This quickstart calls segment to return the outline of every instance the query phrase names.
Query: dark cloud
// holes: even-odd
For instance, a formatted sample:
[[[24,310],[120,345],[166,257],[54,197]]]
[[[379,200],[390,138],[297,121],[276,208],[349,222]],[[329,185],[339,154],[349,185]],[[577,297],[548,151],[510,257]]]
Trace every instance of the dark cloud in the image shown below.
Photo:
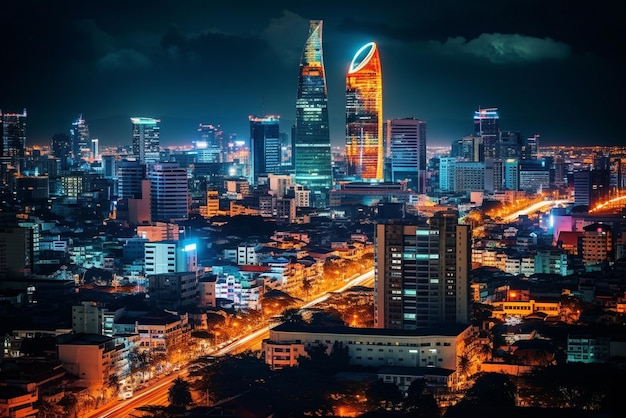
[[[63,131],[81,112],[90,124],[90,131],[105,144],[129,141],[129,116],[159,116],[163,122],[163,143],[189,140],[200,122],[217,124],[245,139],[248,131],[247,115],[267,113],[280,114],[282,130],[288,133],[294,121],[298,62],[308,31],[308,19],[324,19],[323,47],[328,86],[333,142],[341,145],[344,133],[345,72],[357,48],[370,40],[379,43],[383,69],[385,118],[417,116],[428,121],[429,138],[444,144],[471,131],[473,111],[480,105],[499,107],[504,127],[527,134],[540,133],[546,142],[582,141],[617,142],[621,139],[621,113],[626,104],[621,92],[626,86],[622,72],[625,55],[626,1],[597,0],[593,4],[560,0],[483,0],[475,3],[462,0],[421,0],[408,7],[405,1],[328,1],[306,2],[280,1],[266,2],[185,0],[175,3],[162,0],[111,0],[107,2],[61,0],[54,2],[23,0],[6,3],[0,14],[0,35],[4,41],[0,109],[7,111],[29,110],[28,136],[35,142],[47,142],[54,132]]]

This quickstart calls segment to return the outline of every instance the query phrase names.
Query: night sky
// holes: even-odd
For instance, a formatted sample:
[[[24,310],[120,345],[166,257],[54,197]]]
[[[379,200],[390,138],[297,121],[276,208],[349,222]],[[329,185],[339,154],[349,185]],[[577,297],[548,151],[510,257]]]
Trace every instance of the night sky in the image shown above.
[[[241,140],[249,137],[248,116],[280,115],[281,131],[289,133],[295,119],[295,103],[300,55],[308,33],[309,19],[323,19],[323,48],[329,98],[331,140],[334,146],[344,143],[345,72],[359,47],[373,40],[379,45],[383,74],[384,118],[415,117],[427,121],[428,145],[445,145],[473,131],[473,112],[480,107],[499,107],[501,129],[520,131],[523,136],[541,135],[541,145],[624,145],[626,4],[623,0],[584,2],[565,0],[526,0],[312,1],[223,1],[207,0],[43,1],[22,0],[5,2],[0,10],[1,57],[0,110],[9,114],[28,109],[27,144],[49,144],[53,134],[68,131],[72,121],[81,113],[89,125],[92,138],[99,138],[101,145],[128,145],[131,141],[130,116],[156,117],[162,120],[161,145],[192,144],[199,122],[221,126],[225,133],[236,133]]]

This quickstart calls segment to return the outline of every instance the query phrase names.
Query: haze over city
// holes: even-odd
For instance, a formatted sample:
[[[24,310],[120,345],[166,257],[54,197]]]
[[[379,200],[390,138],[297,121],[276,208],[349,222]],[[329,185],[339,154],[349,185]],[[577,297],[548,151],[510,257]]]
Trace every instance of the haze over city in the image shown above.
[[[129,145],[131,140],[130,116],[156,117],[162,120],[161,145],[192,144],[199,122],[220,125],[225,133],[236,133],[241,140],[249,137],[248,115],[280,115],[282,132],[288,132],[295,121],[295,105],[299,60],[307,34],[309,18],[324,20],[323,46],[328,88],[331,137],[333,145],[343,145],[345,133],[345,73],[358,47],[375,40],[381,55],[385,118],[415,117],[428,122],[428,145],[449,145],[451,141],[471,132],[473,111],[481,107],[499,107],[502,129],[518,130],[525,136],[541,134],[541,144],[618,144],[624,98],[617,93],[626,87],[620,74],[624,53],[624,4],[616,1],[598,1],[592,6],[560,0],[513,2],[488,0],[477,3],[457,1],[420,1],[407,9],[406,2],[296,2],[276,1],[268,3],[184,1],[174,4],[165,1],[100,3],[65,1],[47,4],[30,0],[6,4],[0,19],[0,34],[9,41],[4,48],[0,108],[3,112],[28,112],[27,144],[49,144],[54,133],[65,132],[80,113],[89,124],[91,136],[104,145]]]

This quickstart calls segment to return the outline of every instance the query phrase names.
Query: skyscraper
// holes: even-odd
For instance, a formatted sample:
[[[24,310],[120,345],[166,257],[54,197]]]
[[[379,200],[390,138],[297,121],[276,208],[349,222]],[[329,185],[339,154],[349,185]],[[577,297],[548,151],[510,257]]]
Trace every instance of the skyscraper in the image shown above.
[[[426,193],[426,122],[415,118],[405,118],[401,119],[392,119],[387,122],[391,176],[391,180],[395,182],[406,180],[409,188],[416,192],[421,194]]]
[[[323,61],[322,40],[322,20],[311,20],[308,37],[301,56],[296,105],[296,125],[294,131],[295,138],[294,163],[296,183],[303,185],[312,190],[316,207],[325,206],[327,201],[327,194],[332,185],[331,153],[326,80]]]
[[[64,133],[59,133],[52,136],[52,147],[53,155],[60,160],[61,164],[61,170],[68,170],[70,166],[69,161],[70,163],[72,151],[72,146],[69,135]]]
[[[375,242],[377,265],[375,284],[375,327],[411,330],[448,323],[469,323],[469,274],[471,266],[471,234],[469,226],[458,224],[458,212],[451,210],[437,212],[427,223],[421,223],[416,219],[388,219],[377,224]]]
[[[23,113],[4,113],[0,110],[0,129],[2,136],[0,144],[0,163],[4,166],[17,166],[20,159],[24,159],[26,146],[26,121],[27,113],[25,108]]]
[[[160,119],[141,117],[131,117],[132,129],[132,152],[134,157],[141,163],[150,163],[159,162],[160,140]]]
[[[264,117],[249,116],[250,128],[250,149],[252,153],[252,177],[251,182],[256,183],[259,176],[269,174],[267,173],[280,174],[281,170],[281,142],[279,128],[280,117],[269,115]]]
[[[481,160],[499,158],[498,153],[500,134],[498,108],[478,108],[480,109],[474,112],[474,135],[482,136],[483,148],[484,148],[483,157]]]
[[[382,78],[380,58],[377,46],[374,42],[370,42],[359,49],[351,62],[346,79],[346,143],[347,175],[355,177],[360,180],[378,181],[383,180],[383,137]]]
[[[80,162],[80,160],[89,158],[90,152],[90,147],[91,143],[89,133],[89,128],[81,113],[72,124],[70,131],[70,138],[72,146],[72,151],[75,162]]]
[[[198,159],[200,162],[219,163],[226,161],[223,132],[220,127],[209,124],[204,124],[200,123],[197,129],[197,138],[195,143],[195,147],[198,153]]]
[[[179,220],[185,220],[188,218],[189,206],[187,170],[176,163],[164,163],[151,165],[149,169],[148,176],[150,181],[151,215],[152,222],[171,222]]]

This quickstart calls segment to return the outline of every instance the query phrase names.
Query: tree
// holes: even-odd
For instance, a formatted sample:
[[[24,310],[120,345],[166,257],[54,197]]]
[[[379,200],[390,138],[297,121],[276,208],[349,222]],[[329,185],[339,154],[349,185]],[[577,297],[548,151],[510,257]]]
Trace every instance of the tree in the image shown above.
[[[422,378],[413,380],[407,391],[407,393],[404,404],[405,406],[405,412],[410,412],[412,417],[427,418],[437,418],[442,415],[437,402],[433,395],[429,393],[426,393],[426,381]]]
[[[72,393],[67,393],[59,400],[58,405],[63,407],[66,416],[76,416],[77,414],[78,398]]]
[[[473,386],[465,394],[463,401],[475,405],[482,405],[494,407],[503,406],[515,406],[516,400],[517,388],[507,375],[499,373],[485,373],[477,377]]]
[[[385,382],[381,379],[378,380],[369,385],[365,391],[368,402],[373,409],[394,409],[403,399],[402,395],[395,383]]]
[[[168,393],[168,400],[172,406],[184,408],[191,403],[192,399],[189,382],[179,377],[173,381]]]

